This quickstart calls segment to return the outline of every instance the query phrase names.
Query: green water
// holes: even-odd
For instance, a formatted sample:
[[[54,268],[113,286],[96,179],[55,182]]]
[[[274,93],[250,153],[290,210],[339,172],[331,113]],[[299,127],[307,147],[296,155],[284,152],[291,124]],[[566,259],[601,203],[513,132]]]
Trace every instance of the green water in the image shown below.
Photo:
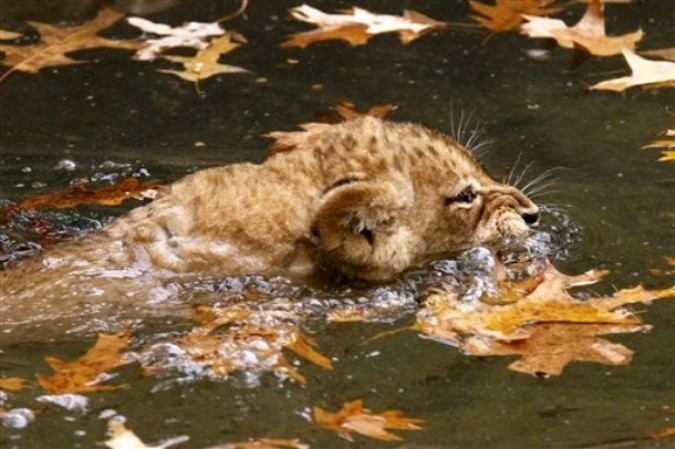
[[[578,273],[595,267],[612,270],[604,282],[582,291],[600,295],[639,284],[654,288],[672,285],[672,279],[654,275],[650,269],[666,267],[663,256],[674,256],[673,163],[656,162],[657,152],[639,149],[673,124],[674,90],[632,90],[624,94],[586,91],[585,85],[625,73],[622,58],[592,59],[571,70],[572,52],[555,48],[546,62],[532,61],[523,50],[547,46],[512,33],[496,36],[483,45],[481,32],[453,31],[434,33],[404,47],[393,35],[374,37],[367,46],[352,48],[339,41],[285,51],[277,47],[287,34],[310,28],[288,19],[289,2],[252,2],[245,16],[225,24],[246,36],[248,43],[224,57],[221,62],[247,68],[253,75],[221,75],[201,83],[201,96],[190,83],[154,70],[170,64],[131,62],[129,52],[97,50],[76,55],[96,62],[44,70],[38,75],[14,73],[0,85],[0,200],[12,202],[63,186],[80,177],[140,176],[169,182],[197,169],[237,161],[260,161],[266,157],[265,131],[294,130],[297,124],[318,119],[335,103],[351,99],[360,109],[391,102],[399,106],[390,118],[420,122],[450,132],[451,111],[460,105],[484,120],[493,143],[483,160],[495,175],[513,166],[516,159],[531,165],[532,176],[555,167],[557,182],[543,202],[563,206],[567,230],[543,228],[565,239],[551,255],[560,271]],[[191,438],[183,447],[197,448],[260,437],[298,438],[315,448],[366,447],[449,448],[672,447],[672,440],[645,440],[647,431],[675,425],[675,303],[666,300],[635,308],[652,332],[608,337],[636,351],[631,365],[618,367],[573,362],[560,377],[538,378],[506,370],[511,358],[476,359],[409,331],[369,340],[380,333],[412,324],[414,307],[387,323],[315,324],[309,327],[322,353],[334,362],[331,372],[301,360],[298,365],[308,384],[281,383],[273,374],[264,374],[255,387],[241,379],[180,381],[182,373],[143,378],[136,363],[119,369],[115,383],[127,385],[118,391],[88,394],[88,412],[82,413],[35,400],[43,394],[38,387],[1,396],[5,409],[30,408],[36,418],[24,428],[1,428],[0,447],[35,448],[102,447],[108,415],[118,414],[147,444],[182,434]],[[309,418],[313,405],[336,411],[344,402],[361,398],[372,410],[401,409],[408,416],[425,419],[424,431],[396,431],[405,441],[389,443],[358,436],[351,442],[313,425]],[[44,356],[75,359],[91,346],[94,338],[75,335],[57,341],[2,345],[0,376],[33,378],[35,373],[49,374]],[[675,44],[675,14],[664,0],[633,5],[608,5],[609,29],[620,33],[642,26],[646,34],[641,49],[665,48]],[[102,2],[2,1],[0,27],[22,30],[23,20],[82,20]],[[121,208],[87,208],[39,214],[62,239],[95,227],[133,206],[130,202]],[[440,20],[468,22],[469,9],[462,0],[445,1],[365,1],[358,4],[373,11],[397,14],[408,7]],[[192,0],[148,16],[151,20],[177,25],[188,20],[211,21],[236,8],[234,3],[212,0]],[[0,221],[8,249],[37,238],[30,216],[23,221]],[[140,337],[183,329],[153,317],[140,332]],[[105,33],[113,38],[134,36],[132,28],[119,24]],[[352,5],[348,2],[318,1],[311,5],[330,11]],[[54,169],[63,158],[77,163],[74,172]],[[564,16],[570,24],[583,10],[577,7]]]

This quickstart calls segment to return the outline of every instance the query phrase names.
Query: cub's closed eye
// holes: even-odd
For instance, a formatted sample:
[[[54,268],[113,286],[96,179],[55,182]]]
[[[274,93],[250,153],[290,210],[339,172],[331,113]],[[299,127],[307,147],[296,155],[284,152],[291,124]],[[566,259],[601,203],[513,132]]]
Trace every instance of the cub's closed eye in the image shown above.
[[[468,204],[472,203],[476,199],[476,195],[477,196],[472,187],[468,187],[463,190],[457,195],[452,197],[447,197],[445,200],[446,204],[451,204],[455,203]]]

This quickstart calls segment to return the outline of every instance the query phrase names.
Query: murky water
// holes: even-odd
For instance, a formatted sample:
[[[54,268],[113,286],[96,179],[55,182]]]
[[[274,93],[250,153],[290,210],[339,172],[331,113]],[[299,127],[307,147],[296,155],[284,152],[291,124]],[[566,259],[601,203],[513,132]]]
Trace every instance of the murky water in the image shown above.
[[[169,182],[197,169],[237,161],[261,161],[266,155],[264,132],[295,129],[298,123],[316,120],[338,101],[353,100],[361,109],[390,102],[399,105],[391,119],[421,122],[447,132],[452,129],[451,113],[459,104],[483,118],[493,143],[483,158],[493,174],[528,165],[527,180],[554,167],[555,186],[541,200],[547,207],[533,244],[562,271],[575,274],[595,267],[612,270],[604,282],[581,291],[598,295],[638,284],[665,288],[673,280],[652,274],[674,250],[672,165],[656,162],[656,152],[639,149],[674,123],[675,95],[672,90],[630,91],[626,95],[586,91],[584,85],[624,73],[620,58],[588,61],[573,71],[571,52],[555,49],[547,62],[530,61],[523,50],[546,45],[511,34],[498,35],[483,46],[479,32],[453,31],[432,34],[403,47],[394,36],[375,37],[367,46],[352,48],[342,43],[319,44],[303,50],[282,50],[277,46],[287,34],[309,28],[288,19],[285,2],[251,3],[245,16],[226,24],[246,36],[248,43],[224,57],[223,62],[249,69],[253,75],[223,75],[202,82],[199,96],[192,84],[155,71],[161,64],[132,62],[127,51],[86,51],[76,56],[97,62],[42,71],[39,75],[14,73],[0,85],[0,252],[17,256],[94,229],[140,203],[131,201],[118,208],[90,207],[62,210],[19,211],[13,206],[22,199],[87,178],[100,185],[130,176]],[[314,447],[516,448],[563,447],[668,447],[668,441],[645,440],[646,431],[673,425],[675,398],[675,303],[666,300],[635,308],[652,332],[609,337],[636,350],[632,364],[621,368],[573,362],[560,377],[542,379],[507,371],[508,358],[477,359],[408,331],[380,335],[412,324],[418,301],[428,287],[448,283],[470,290],[462,280],[462,258],[422,266],[385,286],[344,286],[329,288],[254,277],[215,279],[181,287],[179,301],[209,303],[256,292],[262,312],[294,310],[304,316],[300,326],[319,343],[318,350],[334,363],[331,372],[287,353],[307,384],[280,381],[272,372],[234,375],[223,381],[192,371],[166,369],[156,376],[142,377],[138,362],[116,371],[115,383],[128,385],[120,390],[87,394],[86,410],[67,408],[37,399],[43,393],[37,387],[17,393],[0,393],[0,409],[14,411],[0,434],[0,447],[92,447],[105,439],[107,418],[119,414],[146,443],[188,434],[190,448],[261,437],[298,438]],[[357,436],[351,443],[308,422],[313,405],[336,411],[344,402],[360,398],[373,410],[398,409],[425,420],[423,432],[398,432],[405,442],[386,443]],[[93,338],[76,333],[53,342],[35,341],[1,346],[0,377],[34,378],[35,373],[50,373],[43,358],[76,359],[93,344]],[[609,29],[622,33],[641,25],[647,34],[641,48],[664,48],[675,43],[675,16],[666,3],[653,1],[635,5],[609,5]],[[0,26],[26,32],[23,20],[85,20],[103,1],[52,2],[3,1]],[[138,312],[133,347],[139,362],[168,360],[164,340],[190,328],[186,319]],[[211,21],[237,8],[231,1],[168,1],[148,18],[176,25],[188,20]],[[363,8],[395,14],[409,7],[440,20],[469,22],[466,1],[359,2]],[[380,307],[369,323],[327,323],[326,314],[337,307],[362,307]],[[105,34],[114,37],[133,36],[132,28],[118,24]],[[327,11],[348,6],[345,2],[318,1],[311,4]],[[145,2],[119,1],[114,4],[140,14]],[[21,428],[22,408],[30,409],[34,419]],[[582,12],[578,8],[565,16],[571,21]],[[155,343],[154,352],[141,351]]]

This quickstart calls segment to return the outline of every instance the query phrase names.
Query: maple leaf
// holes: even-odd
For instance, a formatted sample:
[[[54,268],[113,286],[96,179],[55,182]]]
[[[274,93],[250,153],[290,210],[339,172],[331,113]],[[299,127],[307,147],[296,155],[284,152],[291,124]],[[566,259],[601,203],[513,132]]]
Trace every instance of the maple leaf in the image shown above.
[[[675,129],[668,129],[663,134],[665,138],[661,139],[655,140],[646,145],[642,146],[643,149],[661,149],[661,158],[657,159],[660,161],[675,161]]]
[[[301,147],[310,145],[324,132],[333,125],[329,123],[321,123],[311,122],[298,125],[304,131],[276,131],[263,134],[263,137],[274,138],[274,142],[269,145],[269,149],[272,153],[292,150]],[[364,115],[368,115],[380,118],[383,118],[397,107],[392,104],[387,104],[374,106],[364,113],[359,113],[354,104],[348,101],[341,101],[334,108],[339,116],[338,121],[349,120]]]
[[[130,17],[126,19],[129,24],[140,29],[145,33],[160,36],[162,36],[156,39],[145,39],[141,47],[134,55],[134,60],[151,61],[156,59],[163,52],[168,49],[179,47],[189,47],[203,50],[209,46],[208,39],[215,36],[222,36],[227,32],[216,22],[212,23],[188,22],[179,27],[172,27],[168,25],[154,22],[138,17]]]
[[[363,400],[355,400],[344,404],[341,410],[335,413],[328,412],[318,406],[313,407],[313,416],[315,423],[326,429],[336,432],[341,436],[351,440],[351,434],[355,432],[373,438],[385,441],[401,441],[400,437],[387,431],[387,429],[412,430],[421,430],[419,425],[425,420],[414,418],[407,418],[398,410],[389,410],[379,413],[374,413],[370,410],[363,407]]]
[[[95,344],[79,359],[71,362],[67,362],[56,358],[50,357],[44,358],[48,365],[56,372],[51,376],[37,374],[36,377],[40,386],[46,391],[51,394],[82,393],[98,391],[113,390],[119,388],[118,386],[100,384],[104,373],[129,362],[122,359],[121,351],[127,347],[131,338],[131,332],[124,332],[116,334],[99,334]]]
[[[474,0],[469,0],[470,8],[479,14],[470,16],[484,27],[494,32],[488,36],[488,39],[496,33],[508,31],[517,29],[523,21],[523,15],[527,14],[531,16],[540,16],[554,14],[564,9],[563,7],[554,5],[556,0],[496,0],[494,5],[479,2]]]
[[[288,40],[281,44],[282,48],[298,47],[303,48],[315,42],[340,39],[348,42],[353,46],[364,45],[373,35],[397,32],[402,43],[407,44],[429,32],[446,28],[447,24],[443,22],[437,21],[415,11],[405,10],[402,16],[376,14],[361,8],[355,7],[349,10],[347,14],[328,14],[310,6],[304,4],[298,7],[291,8],[290,13],[295,19],[316,25],[318,29],[289,36]]]
[[[0,378],[0,390],[11,391],[19,391],[26,388],[26,384],[27,380],[22,378],[14,377],[9,378]]]
[[[46,23],[32,22],[27,22],[37,29],[41,37],[41,42],[34,44],[21,46],[0,44],[0,50],[5,53],[5,59],[1,61],[2,64],[10,67],[0,78],[0,82],[16,71],[31,73],[38,73],[42,68],[84,63],[89,61],[72,59],[67,54],[75,51],[99,48],[136,49],[139,45],[138,41],[126,40],[122,41],[105,38],[98,35],[99,32],[109,27],[119,20],[124,15],[109,9],[102,9],[93,20],[83,25],[68,27],[57,27]]]
[[[164,58],[173,62],[178,62],[183,64],[185,70],[179,71],[166,69],[158,71],[173,74],[181,78],[195,83],[218,74],[229,73],[250,73],[249,71],[239,67],[228,65],[219,64],[218,61],[221,55],[228,53],[241,45],[245,40],[242,36],[235,32],[231,31],[219,38],[213,40],[193,57],[175,56],[164,56]]]
[[[123,422],[118,419],[113,419],[108,422],[109,433],[111,438],[105,441],[104,444],[111,449],[163,449],[183,443],[189,440],[189,436],[180,436],[169,439],[159,444],[148,446],[141,440],[130,430],[126,429]]]
[[[282,439],[262,438],[238,443],[226,443],[210,447],[207,449],[309,449],[309,445],[303,443],[298,439],[286,440],[288,439]]]
[[[589,353],[588,346],[597,343],[617,353],[629,354],[630,350],[594,339],[596,335],[614,332],[633,332],[645,328],[637,317],[622,306],[633,303],[649,302],[655,299],[675,296],[675,287],[651,291],[638,286],[633,288],[621,290],[611,297],[580,300],[574,298],[566,291],[571,287],[595,282],[601,279],[605,272],[590,271],[580,276],[567,276],[554,269],[549,263],[544,270],[528,279],[517,282],[502,282],[497,297],[500,303],[494,303],[495,298],[485,298],[470,305],[457,297],[456,293],[433,294],[427,300],[424,307],[418,314],[415,328],[426,336],[459,347],[468,353],[478,355],[501,355],[522,352],[530,355],[532,370],[548,374],[559,374],[563,366],[576,357],[595,357],[593,361],[610,363],[614,360],[607,351],[605,359],[597,355],[585,356]],[[526,371],[523,364],[517,363],[509,368]],[[544,369],[546,353],[550,355],[549,367]],[[616,357],[624,364],[631,359]],[[557,339],[545,333],[559,333]],[[559,348],[553,348],[557,341]]]
[[[642,58],[630,50],[624,49],[622,53],[632,72],[631,76],[617,78],[600,82],[589,87],[592,90],[609,90],[621,92],[631,87],[637,86],[650,87],[675,87],[675,62],[665,61],[653,61]]]
[[[127,178],[115,184],[91,190],[84,184],[70,186],[63,190],[48,193],[25,199],[18,206],[22,208],[43,208],[47,207],[62,208],[71,208],[80,205],[90,205],[117,206],[129,198],[144,199],[153,199],[157,196],[160,185],[155,181],[141,183],[135,178]]]
[[[580,48],[594,55],[601,56],[610,56],[619,54],[626,49],[634,50],[636,43],[642,39],[644,33],[641,29],[619,36],[605,36],[604,6],[600,0],[589,0],[585,14],[575,26],[569,27],[561,20],[527,15],[522,16],[528,21],[520,27],[522,33],[534,38],[552,38],[563,48]]]

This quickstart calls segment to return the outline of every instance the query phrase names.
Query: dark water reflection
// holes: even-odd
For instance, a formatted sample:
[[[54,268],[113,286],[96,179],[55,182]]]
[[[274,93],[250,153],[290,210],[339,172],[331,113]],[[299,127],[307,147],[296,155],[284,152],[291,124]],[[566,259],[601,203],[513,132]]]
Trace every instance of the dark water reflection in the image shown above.
[[[76,56],[97,62],[45,70],[38,75],[14,73],[0,85],[0,207],[40,192],[62,187],[84,176],[101,182],[130,173],[169,182],[199,168],[236,161],[261,161],[266,155],[264,132],[295,129],[296,124],[319,118],[332,105],[349,98],[363,108],[392,101],[399,106],[392,119],[417,121],[449,132],[452,104],[478,111],[494,141],[484,160],[492,173],[502,173],[520,157],[522,166],[532,163],[531,177],[556,167],[554,192],[544,198],[551,211],[543,227],[556,241],[552,256],[560,270],[575,273],[592,268],[610,268],[608,280],[585,291],[604,294],[640,283],[659,288],[673,281],[651,274],[650,268],[665,268],[663,256],[674,255],[672,166],[655,162],[656,154],[638,149],[672,126],[673,90],[631,91],[624,95],[585,91],[584,84],[617,75],[624,66],[619,58],[591,60],[571,71],[568,51],[553,50],[547,63],[528,60],[523,50],[545,46],[510,33],[495,37],[483,46],[481,34],[463,31],[432,34],[403,47],[394,36],[375,37],[366,47],[351,48],[341,43],[327,43],[296,51],[277,48],[287,34],[309,28],[286,19],[289,2],[254,2],[245,15],[225,25],[244,34],[250,42],[223,58],[224,63],[245,67],[255,75],[224,75],[202,82],[200,97],[191,84],[155,71],[168,65],[133,62],[125,51],[88,51]],[[335,366],[329,373],[306,362],[300,365],[308,385],[281,384],[272,374],[261,376],[258,387],[246,389],[246,379],[218,382],[206,379],[183,382],[172,376],[139,379],[138,365],[121,368],[116,381],[130,384],[125,390],[90,395],[87,414],[51,405],[36,405],[37,390],[19,394],[0,393],[0,409],[31,408],[37,418],[24,429],[2,428],[0,447],[91,447],[104,440],[106,416],[119,413],[146,443],[181,434],[190,435],[189,448],[256,437],[300,438],[314,447],[390,447],[394,444],[361,439],[352,444],[307,423],[313,405],[335,410],[344,402],[361,397],[372,410],[399,409],[427,421],[423,432],[399,432],[406,440],[399,447],[431,448],[616,447],[666,447],[668,443],[641,439],[647,430],[673,425],[675,338],[675,307],[668,300],[637,308],[644,321],[655,326],[650,333],[610,337],[636,350],[634,362],[625,368],[573,363],[559,378],[539,379],[506,371],[509,360],[469,358],[450,348],[405,331],[371,341],[372,336],[411,324],[415,298],[403,295],[403,313],[372,324],[327,324],[321,319],[306,325]],[[0,1],[0,28],[28,32],[24,20],[78,23],[92,17],[100,6],[110,6],[160,22],[211,21],[237,9],[238,3],[212,0],[160,1]],[[83,208],[14,217],[0,222],[0,250],[9,251],[31,242],[45,243],[45,235],[35,235],[35,219],[50,223],[49,243],[98,226],[134,205],[117,208]],[[621,33],[640,25],[647,33],[641,48],[664,48],[675,43],[675,18],[668,2],[651,1],[633,5],[608,5],[609,28]],[[35,372],[46,372],[43,357],[75,358],[91,345],[91,339],[73,338],[55,343],[29,343],[1,347],[0,375],[32,378]],[[396,14],[408,7],[438,19],[468,22],[466,1],[371,1],[359,2],[359,7]],[[184,331],[185,323],[155,317],[146,321],[144,336]],[[104,33],[110,37],[135,36],[132,28],[120,23]],[[349,6],[349,2],[317,1],[311,4],[326,11]],[[404,279],[389,289],[407,293]],[[565,16],[571,22],[582,11],[578,7]],[[365,295],[384,294],[371,288]],[[429,276],[429,266],[418,275]]]

